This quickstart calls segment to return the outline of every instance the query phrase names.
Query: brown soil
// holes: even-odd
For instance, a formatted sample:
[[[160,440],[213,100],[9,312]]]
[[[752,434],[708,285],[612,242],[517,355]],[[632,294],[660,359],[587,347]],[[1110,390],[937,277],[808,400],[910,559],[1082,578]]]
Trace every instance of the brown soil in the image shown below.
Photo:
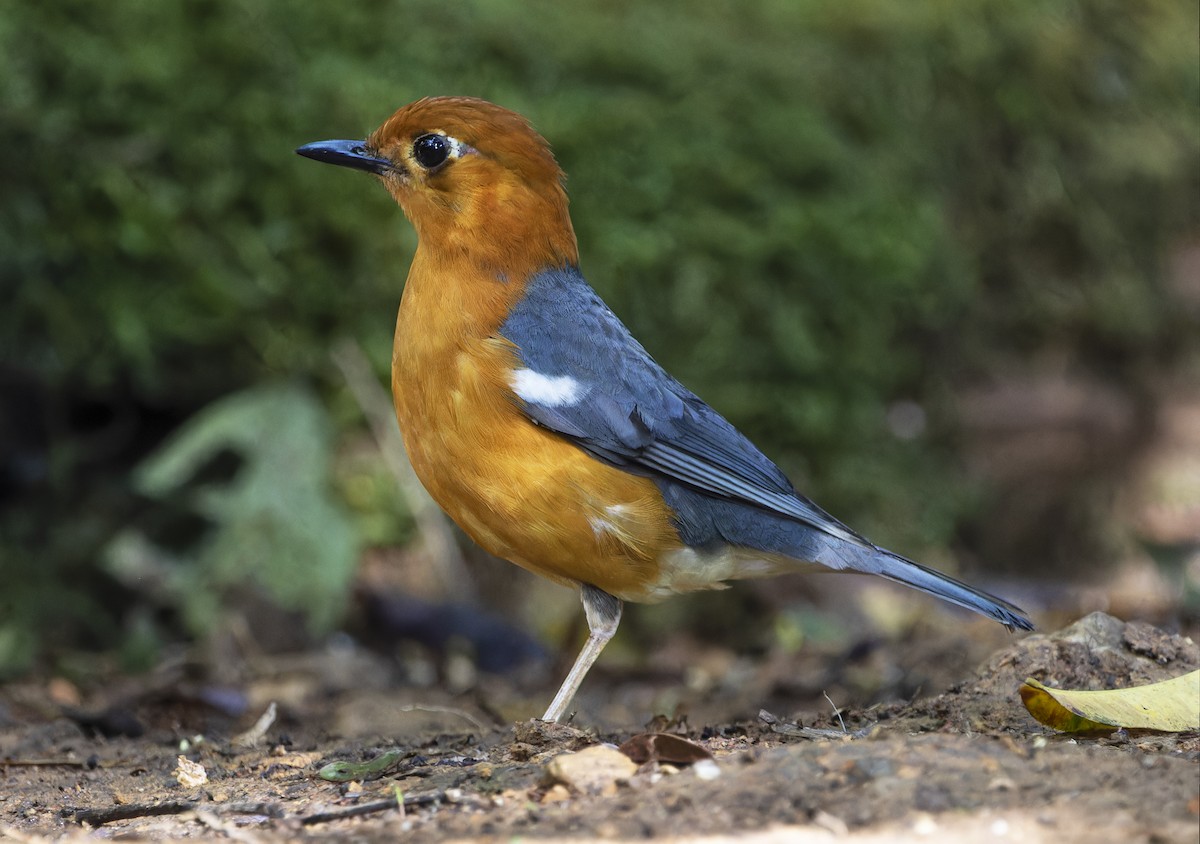
[[[1124,733],[1068,738],[1040,726],[1025,712],[1015,691],[1027,675],[1064,688],[1109,688],[1166,679],[1200,667],[1200,648],[1192,640],[1095,613],[1061,632],[1011,640],[973,672],[958,665],[960,681],[939,695],[843,711],[841,724],[827,703],[789,709],[795,666],[766,683],[763,670],[728,689],[696,695],[689,719],[652,725],[704,748],[716,763],[690,764],[705,753],[685,743],[621,775],[586,760],[575,774],[550,777],[548,762],[567,752],[648,732],[628,714],[623,727],[612,701],[634,700],[662,678],[589,677],[575,726],[499,722],[508,711],[534,708],[503,681],[482,682],[456,699],[389,685],[385,666],[362,652],[331,652],[264,663],[244,685],[256,710],[235,720],[212,705],[219,690],[174,671],[95,694],[71,708],[59,700],[72,692],[47,682],[10,685],[0,693],[0,838],[230,838],[249,841],[514,839],[739,839],[757,841],[920,841],[1193,842],[1200,838],[1200,734]],[[398,750],[394,765],[375,779],[341,784],[321,780],[316,772],[329,761],[360,761]],[[280,715],[258,746],[242,747],[236,741],[270,700],[278,701]],[[935,638],[904,644],[904,653],[937,660],[955,651],[954,643]],[[175,775],[180,754],[204,767],[207,783],[185,787]],[[757,695],[775,714],[746,712],[747,698]],[[741,720],[716,720],[723,699]]]

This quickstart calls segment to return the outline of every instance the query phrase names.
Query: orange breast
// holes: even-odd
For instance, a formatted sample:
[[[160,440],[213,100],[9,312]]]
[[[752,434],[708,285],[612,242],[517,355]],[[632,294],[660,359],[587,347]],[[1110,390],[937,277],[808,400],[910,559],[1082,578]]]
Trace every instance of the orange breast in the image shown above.
[[[393,362],[393,390],[398,419],[413,468],[436,502],[483,548],[537,574],[565,583],[586,582],[626,600],[645,600],[659,577],[659,559],[682,545],[654,483],[601,463],[570,443],[528,421],[510,399],[509,376],[518,363],[508,342],[464,330],[463,313],[444,300],[433,307],[424,298],[437,293],[410,278],[399,315]]]

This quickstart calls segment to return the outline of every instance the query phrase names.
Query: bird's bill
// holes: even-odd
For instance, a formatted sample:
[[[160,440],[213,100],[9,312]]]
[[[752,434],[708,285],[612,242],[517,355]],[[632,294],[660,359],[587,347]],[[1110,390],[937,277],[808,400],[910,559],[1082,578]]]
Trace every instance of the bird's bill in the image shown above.
[[[379,174],[391,168],[391,162],[374,155],[363,140],[326,140],[307,144],[298,148],[297,154],[317,161]]]

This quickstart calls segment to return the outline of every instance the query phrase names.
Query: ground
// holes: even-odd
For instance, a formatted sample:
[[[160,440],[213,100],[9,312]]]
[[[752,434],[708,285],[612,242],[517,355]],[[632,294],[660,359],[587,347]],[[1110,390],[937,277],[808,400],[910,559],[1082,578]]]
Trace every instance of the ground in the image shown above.
[[[635,678],[598,671],[589,678],[572,725],[550,725],[530,719],[519,681],[481,679],[464,695],[395,686],[381,658],[345,645],[314,654],[260,660],[238,692],[190,676],[188,664],[165,667],[153,678],[127,679],[86,700],[63,702],[74,692],[59,680],[12,683],[0,692],[0,839],[32,841],[57,838],[234,839],[249,841],[391,840],[634,839],[789,841],[931,841],[1178,842],[1200,840],[1200,734],[1120,733],[1069,737],[1040,726],[1024,711],[1016,690],[1027,675],[1061,687],[1094,688],[1133,685],[1177,676],[1200,667],[1200,648],[1191,639],[1095,613],[1056,633],[991,639],[984,659],[942,631],[906,641],[896,657],[894,644],[838,661],[841,669],[802,670],[843,695],[848,661],[900,676],[913,661],[958,675],[943,692],[834,713],[831,702],[803,695],[794,666],[769,656],[752,665],[725,662],[713,671],[734,680],[726,685],[687,680],[688,716],[647,726],[632,720],[653,687],[684,682],[652,671]],[[369,760],[393,752],[392,763],[378,775],[336,784],[317,776],[327,762]],[[639,765],[612,751],[574,752],[606,743],[616,745],[654,731],[676,738],[634,741],[651,760]],[[250,726],[272,700],[280,716],[258,738]],[[208,781],[197,785],[181,772],[179,756],[201,765]],[[254,707],[236,718],[225,713],[240,694]],[[721,712],[748,714],[738,720],[719,720]]]

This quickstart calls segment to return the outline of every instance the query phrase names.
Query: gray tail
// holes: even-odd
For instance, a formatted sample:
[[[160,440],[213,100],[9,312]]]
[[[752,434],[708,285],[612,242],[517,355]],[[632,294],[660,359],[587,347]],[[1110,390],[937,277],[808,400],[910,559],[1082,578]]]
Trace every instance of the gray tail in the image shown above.
[[[1026,631],[1033,630],[1034,626],[1019,607],[946,575],[874,545],[859,545],[845,542],[829,543],[827,550],[832,551],[837,559],[827,559],[823,552],[819,561],[836,569],[868,572],[905,585],[996,620],[1011,631],[1015,629]]]

